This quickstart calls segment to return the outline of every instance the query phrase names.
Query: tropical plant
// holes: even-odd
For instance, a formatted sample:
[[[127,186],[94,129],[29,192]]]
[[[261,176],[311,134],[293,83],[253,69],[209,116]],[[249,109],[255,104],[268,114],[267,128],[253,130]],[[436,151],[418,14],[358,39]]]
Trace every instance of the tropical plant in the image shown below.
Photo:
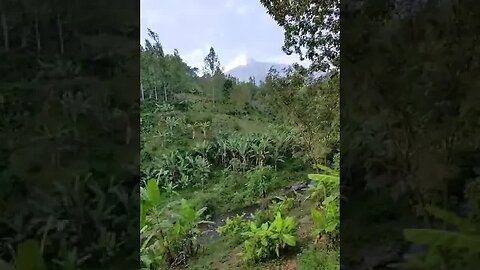
[[[259,261],[265,259],[274,254],[276,254],[279,258],[281,250],[282,250],[287,246],[296,246],[295,229],[295,220],[291,217],[282,218],[281,213],[276,213],[274,221],[264,223],[258,228],[255,222],[249,222],[248,230],[242,234],[247,238],[244,242],[244,250],[243,254],[245,259],[248,261]]]
[[[339,188],[340,182],[339,171],[334,170],[328,167],[321,165],[316,166],[329,174],[309,174],[308,177],[311,180],[315,182],[310,187],[308,191],[309,193],[306,198],[318,203],[330,197],[328,200],[334,200],[338,198],[340,193]]]
[[[246,187],[249,194],[254,197],[254,196],[261,195],[265,198],[270,185],[274,175],[270,166],[263,166],[261,167],[257,167],[251,170],[247,171],[246,176],[247,180]]]
[[[269,206],[269,210],[273,212],[274,213],[280,212],[282,214],[286,214],[287,211],[293,208],[294,204],[295,204],[295,200],[294,198],[282,197],[276,197],[277,201],[273,203]]]
[[[206,209],[205,207],[198,210],[189,202],[183,199],[178,202],[168,204],[164,204],[160,195],[157,181],[151,178],[141,190],[140,220],[141,230],[141,256],[142,266],[147,269],[164,263],[171,267],[185,263],[188,258],[196,253],[199,246],[195,239],[199,233],[198,225],[207,222],[201,219]]]
[[[236,146],[237,147],[236,149],[238,152],[241,159],[242,165],[242,171],[244,171],[246,166],[248,165],[247,159],[249,150],[249,143],[248,139],[242,137],[240,138],[239,138],[237,143]]]
[[[206,121],[204,122],[202,122],[198,123],[198,125],[201,129],[202,131],[204,141],[206,138],[207,129],[210,127],[210,123]]]
[[[194,168],[196,175],[200,180],[202,186],[204,186],[207,179],[209,175],[210,171],[210,167],[211,165],[207,159],[201,156],[196,156],[195,159],[194,164]]]
[[[236,216],[227,218],[224,225],[217,228],[217,232],[222,236],[225,237],[231,241],[235,243],[243,240],[242,235],[242,234],[246,229],[248,224],[244,218],[244,214],[240,215],[237,214]]]
[[[196,137],[196,126],[193,124],[189,123],[185,126],[191,130],[192,134],[192,139],[193,141]]]
[[[264,137],[259,137],[257,143],[253,144],[252,143],[251,150],[252,156],[254,157],[257,166],[263,166],[266,160],[267,156],[269,152],[268,150],[270,145],[270,141],[268,138]]]
[[[319,168],[328,173],[329,174],[309,174],[308,178],[316,182],[309,190],[309,195],[306,197],[314,202],[314,207],[311,208],[311,215],[313,222],[313,234],[315,238],[315,242],[316,244],[323,234],[333,239],[336,239],[339,232],[340,218],[340,192],[339,188],[340,182],[339,171],[323,166],[317,166]]]
[[[410,256],[407,265],[406,269],[474,269],[478,267],[478,259],[480,256],[480,221],[479,216],[480,212],[478,191],[480,190],[480,180],[476,180],[471,183],[465,188],[468,202],[471,207],[471,212],[465,217],[460,216],[455,213],[433,206],[427,206],[426,211],[435,218],[453,227],[453,230],[449,231],[442,229],[408,229],[404,230],[404,235],[407,240],[427,247],[427,253],[415,256]]]

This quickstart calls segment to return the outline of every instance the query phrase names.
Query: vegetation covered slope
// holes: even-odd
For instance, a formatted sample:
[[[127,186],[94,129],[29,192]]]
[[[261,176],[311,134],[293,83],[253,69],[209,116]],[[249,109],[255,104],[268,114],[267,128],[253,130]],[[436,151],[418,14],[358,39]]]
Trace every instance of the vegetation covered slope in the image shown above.
[[[204,74],[200,77],[195,70],[184,63],[178,53],[165,54],[156,34],[150,30],[150,39],[142,49],[141,161],[142,179],[142,265],[146,269],[186,266],[195,269],[225,269],[265,267],[281,264],[307,265],[302,269],[314,269],[318,263],[338,267],[338,176],[322,177],[308,174],[322,171],[326,174],[335,175],[338,170],[338,77],[314,79],[308,76],[308,70],[299,66],[290,69],[284,77],[272,68],[264,83],[257,85],[252,81],[242,82],[221,72],[217,56],[213,47],[205,58]]]

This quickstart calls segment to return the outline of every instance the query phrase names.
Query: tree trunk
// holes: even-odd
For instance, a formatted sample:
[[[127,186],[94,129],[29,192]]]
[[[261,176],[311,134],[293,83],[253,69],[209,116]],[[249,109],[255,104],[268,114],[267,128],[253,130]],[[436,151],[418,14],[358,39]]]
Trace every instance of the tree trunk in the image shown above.
[[[62,24],[60,16],[60,14],[57,14],[57,27],[59,40],[60,54],[63,55],[64,53],[64,42],[63,31]]]
[[[142,83],[141,86],[141,100],[144,101],[144,89]]]
[[[164,98],[166,104],[167,102],[167,94],[165,85],[163,85],[164,93]]]
[[[9,50],[9,42],[8,27],[6,17],[6,15],[4,11],[3,10],[1,14],[2,28],[4,43],[4,47],[6,52],[10,51]]]
[[[155,101],[158,102],[158,98],[157,89],[155,86],[154,90],[155,94]]]
[[[36,42],[37,52],[40,52],[41,50],[41,42],[39,28],[38,11],[36,11],[35,14],[35,36]]]

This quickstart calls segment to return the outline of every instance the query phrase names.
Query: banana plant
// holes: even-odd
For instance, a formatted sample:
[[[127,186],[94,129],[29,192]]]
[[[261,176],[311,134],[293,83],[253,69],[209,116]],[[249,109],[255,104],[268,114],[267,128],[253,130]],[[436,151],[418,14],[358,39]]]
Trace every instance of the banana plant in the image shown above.
[[[179,125],[179,122],[177,118],[169,116],[168,115],[165,119],[165,122],[170,132],[173,133],[173,129]]]
[[[247,139],[243,138],[241,139],[240,139],[236,145],[238,153],[239,153],[242,163],[242,168],[243,172],[245,171],[245,167],[248,165],[247,158],[250,147],[250,146]]]
[[[210,126],[210,123],[206,121],[205,122],[201,122],[199,123],[199,127],[201,128],[203,136],[203,139],[206,140],[206,134],[207,130]]]
[[[186,126],[187,126],[187,128],[191,130],[192,134],[192,140],[195,140],[196,136],[196,126],[193,124],[188,123]]]
[[[227,162],[228,146],[228,142],[226,138],[219,138],[219,139],[217,142],[217,143],[219,147],[219,153],[221,157],[221,161],[222,165],[225,165]]]
[[[323,233],[335,238],[338,234],[338,230],[340,222],[340,189],[339,191],[340,180],[339,171],[321,165],[317,167],[329,174],[309,174],[308,178],[316,182],[309,190],[309,195],[305,198],[313,201],[314,205],[311,209],[311,215],[313,222],[313,233],[315,237],[315,243],[317,243]]]
[[[339,190],[340,178],[338,170],[334,170],[328,167],[321,165],[316,166],[329,174],[309,174],[308,177],[311,181],[312,179],[316,183],[309,188],[309,194],[306,198],[306,200],[310,199],[316,202],[323,200],[333,200],[339,198]]]
[[[207,141],[202,141],[201,143],[197,143],[194,148],[194,152],[195,152],[201,155],[202,157],[207,158],[212,148],[213,148],[212,143],[211,143]]]
[[[278,161],[279,162],[284,162],[284,155],[283,157],[282,152],[284,145],[284,141],[279,140],[278,139],[274,145],[272,153],[272,158],[274,162],[274,168],[276,172],[277,170]]]
[[[256,165],[259,166],[263,166],[267,156],[268,152],[269,140],[264,138],[260,138],[256,144],[253,144],[251,150],[254,157],[256,161]]]
[[[211,164],[208,161],[208,160],[200,156],[196,156],[195,161],[195,170],[198,172],[202,187],[205,185],[205,180],[208,178],[210,171]]]

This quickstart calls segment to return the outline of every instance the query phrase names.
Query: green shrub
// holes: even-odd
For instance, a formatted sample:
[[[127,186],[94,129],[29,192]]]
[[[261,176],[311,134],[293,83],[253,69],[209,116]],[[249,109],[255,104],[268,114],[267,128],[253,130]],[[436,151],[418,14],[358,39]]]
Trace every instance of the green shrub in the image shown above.
[[[328,235],[331,239],[336,239],[339,233],[340,217],[340,192],[339,188],[340,180],[338,170],[334,170],[323,166],[318,166],[323,170],[330,174],[309,174],[308,177],[317,182],[309,190],[309,195],[306,197],[314,202],[314,206],[311,210],[311,215],[313,222],[313,233],[317,242],[322,234]]]
[[[157,180],[151,179],[141,189],[140,220],[141,229],[140,234],[141,243],[140,254],[142,269],[149,269],[165,265],[170,266],[181,259],[182,261],[196,254],[199,246],[196,242],[196,238],[199,232],[198,225],[205,222],[201,219],[206,209],[205,207],[197,210],[194,204],[184,199],[170,204],[164,204],[158,185]]]
[[[274,178],[274,173],[271,166],[259,166],[247,172],[246,176],[247,180],[246,188],[248,191],[251,198],[261,195],[265,198],[266,194],[270,187],[273,176]]]
[[[228,217],[224,225],[218,228],[217,231],[220,235],[231,241],[235,243],[243,241],[242,233],[246,230],[248,224],[246,222],[244,218],[244,215],[238,215],[238,214],[234,217]]]
[[[278,198],[278,197],[276,198],[280,200],[276,202],[275,202],[269,206],[270,211],[271,211],[274,213],[279,212],[283,214],[286,214],[287,211],[293,208],[293,207],[295,203],[295,199],[293,198]]]
[[[310,247],[305,249],[299,254],[297,256],[297,260],[298,270],[336,270],[340,269],[339,260],[339,253],[337,250],[317,249],[314,247]]]
[[[276,214],[277,213],[281,213],[282,215],[286,215],[288,211],[289,210],[293,208],[295,201],[295,199],[291,198],[281,198],[277,197],[278,201],[271,204],[265,209],[260,209],[256,211],[253,215],[253,222],[255,222],[257,226],[259,226],[264,223],[274,219]]]
[[[260,209],[254,212],[256,213],[253,214],[253,218],[252,220],[257,226],[261,226],[261,224],[265,223],[273,219],[274,217],[274,213],[272,213],[270,209]]]
[[[407,269],[451,269],[455,270],[466,269],[477,269],[480,256],[480,225],[478,204],[480,200],[478,194],[480,187],[480,180],[477,180],[466,186],[465,191],[471,211],[466,217],[462,217],[454,213],[432,206],[425,207],[426,212],[437,219],[442,221],[446,224],[455,226],[458,231],[448,231],[440,229],[410,229],[404,230],[404,235],[407,240],[427,247],[427,252],[423,255],[410,257],[406,266]]]
[[[274,254],[278,257],[280,256],[280,252],[288,246],[296,246],[295,229],[295,220],[291,217],[282,218],[281,214],[277,213],[274,220],[271,222],[267,222],[258,227],[255,222],[249,222],[248,230],[242,234],[247,238],[244,242],[244,248],[243,255],[245,260],[254,262],[263,260],[269,258]]]

